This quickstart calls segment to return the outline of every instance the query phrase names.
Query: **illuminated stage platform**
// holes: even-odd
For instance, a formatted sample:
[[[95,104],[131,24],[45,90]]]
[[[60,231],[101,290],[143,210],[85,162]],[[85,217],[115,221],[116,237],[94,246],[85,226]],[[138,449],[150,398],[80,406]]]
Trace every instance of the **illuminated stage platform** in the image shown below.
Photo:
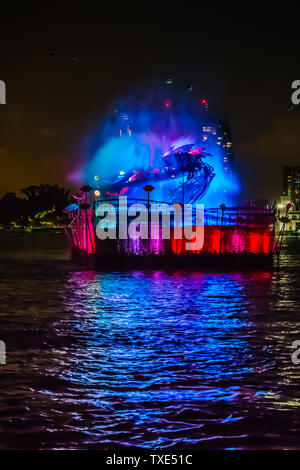
[[[184,230],[179,240],[175,235],[174,219],[171,218],[170,237],[166,239],[163,235],[161,220],[155,231],[151,229],[151,223],[148,224],[150,237],[146,239],[141,238],[133,239],[129,237],[125,239],[120,238],[118,217],[115,224],[116,238],[102,240],[97,237],[97,225],[101,219],[97,215],[97,201],[93,201],[93,197],[84,193],[77,210],[69,211],[70,223],[66,228],[66,232],[72,247],[73,256],[77,261],[104,269],[112,267],[118,268],[123,267],[160,267],[164,268],[173,267],[221,267],[234,268],[242,266],[254,267],[271,265],[275,248],[275,215],[274,210],[245,207],[220,208],[204,210],[203,230],[204,242],[200,249],[186,250],[186,243],[192,240],[185,238]],[[100,202],[113,204],[116,209],[116,215],[118,216],[118,199],[111,199]],[[131,202],[147,205],[153,201],[143,200],[127,200]],[[195,232],[195,226],[192,220],[190,227]],[[128,224],[132,221],[129,217]],[[154,231],[155,237],[151,238]]]
[[[101,153],[95,164],[94,188],[85,185],[76,196],[77,203],[67,208],[70,222],[66,228],[66,232],[71,244],[74,257],[83,262],[97,265],[101,269],[112,267],[196,267],[225,266],[234,268],[241,265],[250,266],[271,265],[275,246],[275,209],[259,208],[249,201],[239,207],[229,207],[238,187],[234,173],[227,168],[222,168],[220,152],[215,149],[214,155],[198,144],[196,139],[179,146],[173,145],[166,151],[157,153],[151,162],[141,151],[145,149],[141,142],[144,137],[140,135],[133,143],[122,140],[118,141],[119,152],[109,152],[107,161]],[[137,224],[138,214],[142,216],[138,236],[128,236],[132,225]],[[154,222],[152,217],[157,205],[161,205],[161,217]],[[141,208],[131,212],[128,210],[127,204]],[[196,243],[192,244],[191,232],[195,232]],[[107,231],[112,232],[112,236],[103,233],[105,222]],[[202,211],[200,220],[196,214],[199,206]],[[197,210],[187,217],[189,207]],[[210,203],[220,205],[216,208],[208,208]],[[164,211],[170,213],[167,224]],[[201,227],[201,244],[197,237]],[[156,138],[161,140],[161,133],[155,133]],[[167,225],[169,231],[167,237],[165,230]],[[126,207],[121,205],[126,198]],[[102,208],[107,207],[108,212]]]

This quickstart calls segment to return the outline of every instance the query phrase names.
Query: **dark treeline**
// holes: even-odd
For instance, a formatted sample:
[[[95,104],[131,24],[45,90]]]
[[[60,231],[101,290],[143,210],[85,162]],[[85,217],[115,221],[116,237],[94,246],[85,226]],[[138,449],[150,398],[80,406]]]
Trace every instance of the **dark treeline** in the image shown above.
[[[63,216],[63,210],[71,201],[71,196],[70,191],[57,185],[43,184],[39,185],[33,185],[21,190],[25,197],[17,197],[16,193],[10,192],[6,193],[0,201],[0,225],[4,228],[10,228],[14,225],[24,227],[28,225],[34,220],[38,221],[42,219],[51,222],[58,222]]]

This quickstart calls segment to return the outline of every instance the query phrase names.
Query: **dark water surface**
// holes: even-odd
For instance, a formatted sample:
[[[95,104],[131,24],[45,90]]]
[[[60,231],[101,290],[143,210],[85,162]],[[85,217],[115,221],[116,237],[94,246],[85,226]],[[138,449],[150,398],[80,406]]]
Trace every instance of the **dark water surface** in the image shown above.
[[[0,339],[7,343],[7,365],[0,365],[0,449],[45,449],[107,449],[128,447],[190,449],[300,449],[300,366],[291,364],[292,342],[300,339],[299,277],[300,271],[300,239],[286,239],[281,269],[273,271],[214,273],[183,271],[120,272],[103,273],[81,269],[69,261],[67,248],[62,235],[32,234],[11,239],[1,235],[0,260]]]

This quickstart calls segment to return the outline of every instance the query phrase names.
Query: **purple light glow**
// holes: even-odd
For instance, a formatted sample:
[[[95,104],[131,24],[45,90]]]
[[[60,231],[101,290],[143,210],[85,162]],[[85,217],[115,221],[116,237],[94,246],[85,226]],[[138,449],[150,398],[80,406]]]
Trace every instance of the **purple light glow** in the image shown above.
[[[99,175],[98,183],[102,193],[109,196],[118,195],[123,189],[129,197],[142,198],[143,194],[142,188],[148,181],[144,181],[140,188],[136,186],[134,190],[125,182],[116,189],[106,186],[120,182],[123,174],[133,175],[142,171],[150,175],[162,175],[166,165],[165,158],[171,155],[173,149],[191,147],[188,152],[191,156],[200,156],[203,150],[212,154],[212,158],[204,161],[213,167],[215,176],[205,199],[205,204],[211,206],[217,206],[222,202],[232,204],[239,190],[239,183],[231,168],[229,172],[224,171],[224,150],[219,145],[208,143],[205,129],[211,129],[218,126],[216,119],[209,117],[208,113],[191,94],[175,93],[166,100],[162,92],[150,90],[138,95],[133,93],[127,98],[119,100],[112,108],[114,112],[109,113],[107,117],[90,138],[90,148],[85,166],[82,171],[85,175],[85,182],[92,185],[95,174]],[[182,180],[174,175],[169,175],[168,179],[151,182],[155,188],[152,199],[170,201],[169,193],[181,185]],[[199,190],[199,199],[203,198],[203,192]],[[160,108],[162,101],[165,105],[164,109]],[[203,173],[199,178],[204,178]],[[206,100],[200,100],[206,104]]]

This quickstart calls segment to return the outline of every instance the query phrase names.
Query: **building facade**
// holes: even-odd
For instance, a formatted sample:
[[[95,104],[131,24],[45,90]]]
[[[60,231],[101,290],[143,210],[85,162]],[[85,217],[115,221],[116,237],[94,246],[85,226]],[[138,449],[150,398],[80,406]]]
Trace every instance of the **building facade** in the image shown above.
[[[288,197],[293,204],[295,209],[299,211],[300,209],[300,167],[294,167],[286,166],[283,170],[283,194]]]
[[[129,114],[126,112],[122,112],[116,109],[114,112],[114,116],[116,121],[117,135],[115,135],[121,138],[124,137],[131,137],[132,135],[132,123]]]
[[[278,211],[277,216],[277,233],[282,229],[283,224],[282,220],[286,217],[288,217],[288,222],[285,223],[284,230],[286,234],[296,235],[299,234],[300,236],[300,210],[296,209],[293,202],[289,196],[284,194],[280,197],[280,201],[277,207]],[[287,208],[290,204],[292,206],[288,211]]]
[[[232,171],[233,161],[232,140],[230,128],[228,124],[222,121],[218,121],[213,124],[204,125],[202,129],[203,133],[202,139],[205,146],[207,146],[207,150],[213,154],[215,150],[218,150],[221,156],[223,169],[226,174],[228,174]]]

